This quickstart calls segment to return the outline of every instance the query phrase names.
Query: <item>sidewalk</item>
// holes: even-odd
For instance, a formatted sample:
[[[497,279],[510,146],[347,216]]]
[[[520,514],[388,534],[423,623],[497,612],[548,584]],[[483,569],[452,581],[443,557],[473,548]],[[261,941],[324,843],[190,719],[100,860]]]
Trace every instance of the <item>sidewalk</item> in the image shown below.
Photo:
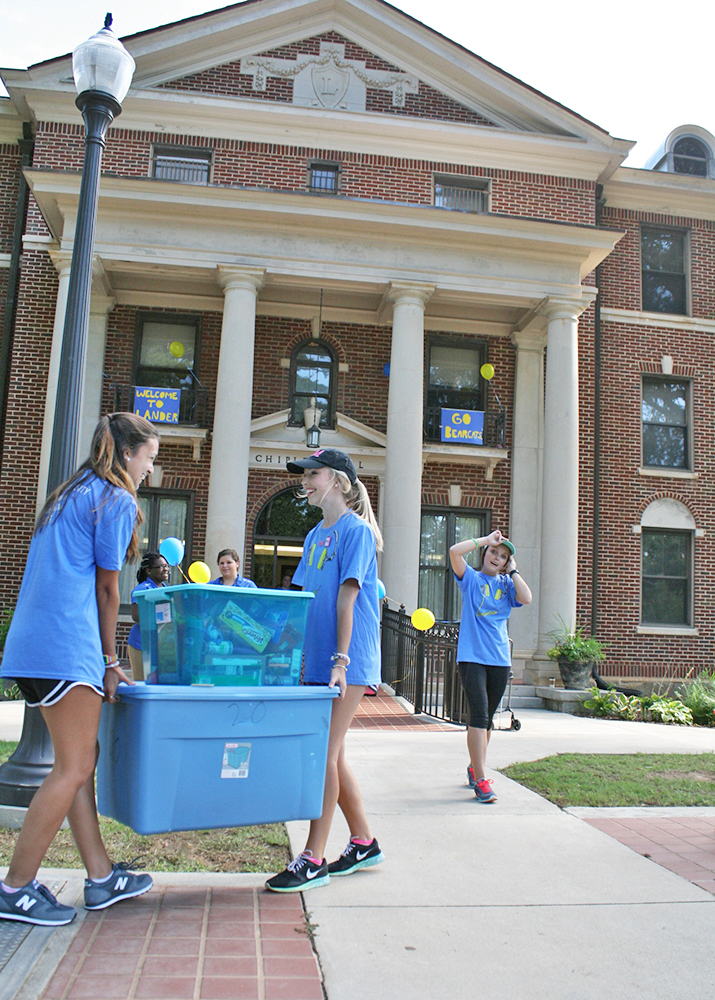
[[[304,894],[309,927],[301,915],[301,897],[262,893],[262,875],[160,875],[154,892],[96,915],[81,912],[77,922],[50,934],[34,928],[1,974],[0,1000],[51,998],[179,998],[284,1000],[442,1000],[465,1000],[497,993],[522,1000],[628,998],[710,1000],[715,984],[712,942],[715,931],[715,895],[638,853],[641,845],[627,846],[596,826],[615,818],[562,810],[493,772],[499,802],[481,807],[466,787],[465,732],[411,719],[402,724],[375,722],[381,699],[364,699],[363,720],[348,735],[348,755],[362,788],[373,829],[388,859],[385,864]],[[585,719],[537,710],[519,711],[523,729],[495,733],[489,757],[493,768],[558,752],[697,752],[713,749],[713,731]],[[48,881],[66,881],[62,900],[80,892],[80,872],[47,872]],[[344,820],[337,815],[327,854],[336,857],[348,841]],[[30,979],[20,988],[16,974],[22,950],[39,958]],[[697,837],[714,839],[715,810],[687,810],[704,825]],[[647,811],[640,824],[679,819],[672,810]],[[307,823],[290,823],[293,849],[302,849]],[[715,845],[692,845],[704,862]],[[682,832],[669,846],[683,844]],[[399,703],[388,704],[393,717]]]

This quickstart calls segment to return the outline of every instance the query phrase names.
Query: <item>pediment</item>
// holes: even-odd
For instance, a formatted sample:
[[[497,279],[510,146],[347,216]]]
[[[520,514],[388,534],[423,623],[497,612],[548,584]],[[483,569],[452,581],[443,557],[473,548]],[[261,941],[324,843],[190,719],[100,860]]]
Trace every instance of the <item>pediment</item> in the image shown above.
[[[384,449],[386,445],[386,435],[375,429],[338,411],[335,416],[335,429],[321,428],[321,446],[349,451],[353,449]],[[253,446],[262,443],[280,445],[286,448],[298,448],[305,450],[305,431],[303,427],[287,425],[291,410],[285,409],[251,420],[251,441]]]

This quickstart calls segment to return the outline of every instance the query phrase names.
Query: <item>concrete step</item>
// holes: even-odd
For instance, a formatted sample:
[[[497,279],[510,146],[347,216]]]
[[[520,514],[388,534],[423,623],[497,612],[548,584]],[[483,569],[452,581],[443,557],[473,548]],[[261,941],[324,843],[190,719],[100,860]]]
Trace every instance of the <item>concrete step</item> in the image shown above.
[[[511,702],[511,709],[516,712],[521,709],[539,709],[544,707],[544,703],[541,698],[534,696],[523,696],[512,693]]]
[[[535,685],[517,683],[514,681],[512,685],[512,697],[518,696],[529,697],[535,697],[536,693]]]

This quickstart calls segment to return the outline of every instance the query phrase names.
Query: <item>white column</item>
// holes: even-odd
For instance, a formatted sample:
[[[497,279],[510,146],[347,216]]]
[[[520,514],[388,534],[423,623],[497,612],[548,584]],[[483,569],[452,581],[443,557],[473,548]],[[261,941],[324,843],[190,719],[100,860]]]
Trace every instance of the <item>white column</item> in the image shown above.
[[[550,645],[547,633],[558,626],[560,618],[568,625],[575,624],[577,587],[579,472],[578,316],[586,303],[564,300],[551,300],[546,307],[547,325],[546,386],[544,424],[544,443],[539,626],[539,646],[543,653]]]
[[[91,300],[82,399],[80,426],[79,459],[83,462],[88,455],[94,430],[101,415],[101,407],[104,361],[109,313],[113,310],[116,304],[116,298],[92,294]]]
[[[519,331],[512,334],[512,341],[517,348],[513,421],[513,438],[511,452],[511,492],[509,536],[516,546],[519,569],[535,594],[533,602],[512,616],[509,623],[510,635],[514,644],[514,660],[530,657],[537,648],[539,628],[539,590],[541,535],[541,511],[544,405],[543,378],[544,347],[546,340],[544,332]]]
[[[387,439],[385,463],[384,532],[385,544],[381,569],[388,596],[411,611],[417,607],[421,524],[421,496],[423,443],[424,315],[425,304],[434,290],[434,286],[405,282],[395,282],[390,285],[387,298],[393,303],[393,317],[387,419]]]
[[[222,548],[235,548],[241,559],[241,567],[245,565],[245,538],[253,381],[256,299],[265,277],[265,270],[219,265],[219,280],[225,295],[220,347],[212,444],[208,503],[205,560],[213,568],[217,554]]]
[[[57,295],[46,392],[41,448],[38,472],[37,508],[38,512],[44,504],[46,496],[49,464],[55,415],[57,387],[71,265],[71,253],[63,251],[52,251],[50,256],[59,276],[59,283]]]

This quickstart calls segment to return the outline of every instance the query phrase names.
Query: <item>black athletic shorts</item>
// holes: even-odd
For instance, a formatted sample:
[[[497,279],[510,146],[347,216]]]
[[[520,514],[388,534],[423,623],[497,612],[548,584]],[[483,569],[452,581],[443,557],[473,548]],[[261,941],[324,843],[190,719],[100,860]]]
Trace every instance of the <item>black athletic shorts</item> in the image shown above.
[[[488,665],[472,662],[459,662],[458,667],[460,677],[469,706],[470,714],[469,727],[488,730],[493,726],[493,716],[506,689],[509,675],[509,667]]]
[[[86,686],[104,698],[104,689],[88,682],[61,680],[50,678],[24,678],[4,679],[8,682],[16,684],[23,696],[28,707],[50,707],[60,701],[68,691],[77,686]]]

